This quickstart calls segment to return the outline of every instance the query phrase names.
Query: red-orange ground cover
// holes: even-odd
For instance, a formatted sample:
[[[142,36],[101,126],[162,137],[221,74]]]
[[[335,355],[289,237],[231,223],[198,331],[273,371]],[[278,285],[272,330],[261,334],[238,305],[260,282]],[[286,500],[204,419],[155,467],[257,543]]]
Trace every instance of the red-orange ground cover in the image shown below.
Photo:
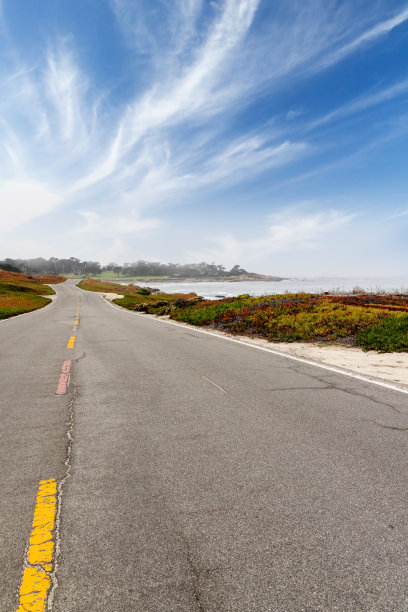
[[[43,284],[37,279],[28,275],[8,271],[0,269],[0,319],[7,318],[19,314],[37,309],[49,303],[50,299],[42,296],[47,295],[51,295],[55,293],[51,287]]]
[[[66,277],[57,275],[53,275],[50,274],[46,275],[35,275],[35,279],[42,283],[49,284],[58,284],[66,281]]]

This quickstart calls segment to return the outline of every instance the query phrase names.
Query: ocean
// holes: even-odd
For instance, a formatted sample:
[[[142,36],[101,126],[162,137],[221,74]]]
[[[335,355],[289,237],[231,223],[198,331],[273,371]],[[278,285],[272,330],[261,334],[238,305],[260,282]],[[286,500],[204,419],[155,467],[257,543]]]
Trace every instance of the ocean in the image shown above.
[[[408,294],[408,276],[406,277],[339,277],[293,278],[280,281],[253,281],[231,282],[226,281],[216,282],[167,282],[151,281],[147,283],[137,282],[140,286],[158,287],[162,292],[173,293],[189,293],[194,292],[206,299],[218,299],[222,297],[230,297],[242,294],[248,294],[252,296],[258,296],[285,293],[307,292],[311,293],[334,292],[350,292],[358,288],[370,292],[395,292]]]

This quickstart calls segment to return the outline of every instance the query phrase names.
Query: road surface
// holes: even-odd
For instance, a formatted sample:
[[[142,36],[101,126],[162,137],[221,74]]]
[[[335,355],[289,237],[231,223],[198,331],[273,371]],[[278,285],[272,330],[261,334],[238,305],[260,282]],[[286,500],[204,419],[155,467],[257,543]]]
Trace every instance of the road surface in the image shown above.
[[[30,537],[40,481],[56,482],[55,511],[52,520],[54,558],[47,574],[52,588],[44,604],[55,612],[175,612],[364,611],[404,611],[408,610],[407,523],[408,479],[407,472],[408,410],[407,395],[184,327],[164,323],[111,306],[99,294],[82,291],[71,281],[57,286],[58,300],[42,310],[0,323],[1,423],[1,578],[0,611],[17,611],[31,544]],[[70,368],[67,394],[56,395],[57,386],[63,394]]]

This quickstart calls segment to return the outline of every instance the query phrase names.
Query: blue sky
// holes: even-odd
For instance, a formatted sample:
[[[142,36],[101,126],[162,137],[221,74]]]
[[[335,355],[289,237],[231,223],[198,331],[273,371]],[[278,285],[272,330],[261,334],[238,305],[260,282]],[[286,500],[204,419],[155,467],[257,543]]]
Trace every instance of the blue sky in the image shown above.
[[[405,275],[408,261],[408,2],[381,0],[0,0],[0,257],[70,257],[120,263],[143,259],[185,262],[206,260],[266,273],[286,275]]]

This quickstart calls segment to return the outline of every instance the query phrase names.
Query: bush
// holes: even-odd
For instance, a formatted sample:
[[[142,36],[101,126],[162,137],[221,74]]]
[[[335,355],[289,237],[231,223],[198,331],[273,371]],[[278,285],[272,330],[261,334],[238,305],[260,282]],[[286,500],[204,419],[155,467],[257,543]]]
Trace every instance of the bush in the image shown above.
[[[151,290],[147,288],[142,287],[137,290],[136,293],[140,295],[149,295],[151,294]]]
[[[359,331],[356,337],[356,344],[366,350],[375,350],[381,352],[397,352],[408,351],[408,315],[402,315],[398,316],[391,316],[381,323]]]

